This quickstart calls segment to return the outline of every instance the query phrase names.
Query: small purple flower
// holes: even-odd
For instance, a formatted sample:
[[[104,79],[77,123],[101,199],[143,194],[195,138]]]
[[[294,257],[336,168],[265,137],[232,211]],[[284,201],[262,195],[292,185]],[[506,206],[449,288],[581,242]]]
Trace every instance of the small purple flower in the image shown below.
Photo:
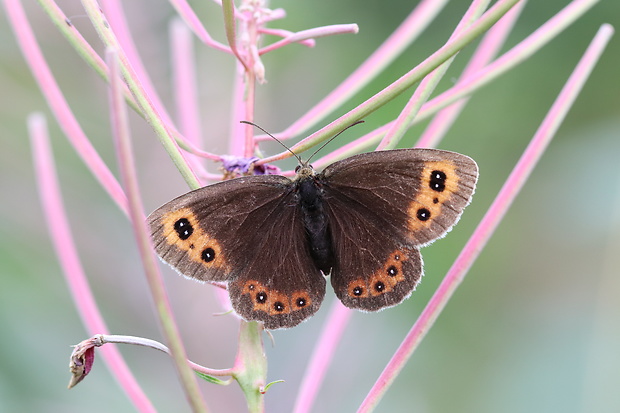
[[[255,165],[255,162],[259,160],[258,156],[249,158],[230,155],[221,155],[222,165],[228,177],[235,177],[245,175],[260,175],[279,174],[281,169],[276,166],[267,164]]]

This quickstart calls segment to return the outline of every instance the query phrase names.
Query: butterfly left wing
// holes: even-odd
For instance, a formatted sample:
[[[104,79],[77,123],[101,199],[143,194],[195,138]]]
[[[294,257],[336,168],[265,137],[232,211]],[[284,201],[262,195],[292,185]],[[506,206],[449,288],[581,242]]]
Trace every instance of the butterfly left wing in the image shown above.
[[[323,300],[325,289],[325,278],[315,267],[305,242],[305,232],[292,192],[292,182],[286,177],[271,175],[239,178],[210,185],[178,197],[153,212],[148,218],[155,250],[161,258],[183,275],[202,281],[227,281],[229,293],[235,311],[245,319],[265,322],[266,329],[292,327],[315,313]]]
[[[422,261],[418,248],[444,236],[457,221],[466,205],[470,202],[478,176],[477,164],[469,157],[451,152],[429,149],[404,149],[369,153],[354,156],[328,166],[319,177],[324,189],[336,262],[331,274],[331,282],[338,297],[347,307],[373,311],[398,304],[410,295],[422,276]]]

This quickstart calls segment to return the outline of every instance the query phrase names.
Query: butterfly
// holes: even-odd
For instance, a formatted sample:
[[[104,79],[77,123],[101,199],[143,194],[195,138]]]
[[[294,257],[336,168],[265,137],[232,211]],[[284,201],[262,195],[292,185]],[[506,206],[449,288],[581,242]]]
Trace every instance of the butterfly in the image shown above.
[[[204,282],[226,282],[233,309],[244,319],[262,322],[267,329],[290,328],[311,317],[319,308],[324,298],[327,275],[339,300],[347,307],[367,311],[376,311],[399,304],[411,294],[422,277],[423,266],[419,248],[445,235],[458,220],[473,195],[478,176],[478,165],[469,157],[453,152],[431,149],[397,149],[360,154],[335,162],[318,174],[308,162],[299,164],[294,179],[278,175],[254,175],[219,182],[187,193],[163,205],[147,218],[155,250],[162,259],[183,275]]]

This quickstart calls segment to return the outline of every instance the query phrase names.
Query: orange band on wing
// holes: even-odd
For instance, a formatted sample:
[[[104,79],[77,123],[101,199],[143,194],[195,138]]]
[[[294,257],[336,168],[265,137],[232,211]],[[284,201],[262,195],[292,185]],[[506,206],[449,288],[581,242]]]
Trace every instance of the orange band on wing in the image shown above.
[[[173,245],[186,252],[189,258],[210,268],[218,268],[230,273],[230,268],[226,261],[220,245],[214,237],[210,236],[202,230],[195,215],[190,208],[184,208],[166,213],[161,219],[162,229],[162,234],[168,244]]]

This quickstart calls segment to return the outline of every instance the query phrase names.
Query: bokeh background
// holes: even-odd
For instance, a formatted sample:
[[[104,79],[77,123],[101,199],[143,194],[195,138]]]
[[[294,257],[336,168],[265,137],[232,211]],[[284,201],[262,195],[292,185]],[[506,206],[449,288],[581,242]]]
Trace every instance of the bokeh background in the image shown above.
[[[616,34],[536,170],[442,315],[377,409],[381,412],[620,412],[620,234],[620,46]],[[83,265],[111,331],[162,340],[129,224],[97,184],[58,128],[23,59],[3,10],[0,14],[0,354],[0,412],[91,412],[130,411],[134,409],[99,358],[91,375],[75,389],[67,391],[69,346],[87,338],[71,299],[50,242],[38,199],[25,120],[29,113],[41,110],[48,118],[64,198]],[[603,0],[532,58],[476,93],[440,147],[468,154],[478,161],[481,173],[474,201],[450,236],[423,250],[427,274],[413,297],[400,306],[375,314],[356,313],[346,331],[313,410],[319,412],[355,411],[487,209],[599,26],[606,22],[619,26],[620,2]],[[357,67],[395,28],[416,2],[404,1],[341,0],[304,2],[273,1],[272,7],[286,7],[288,18],[271,25],[293,30],[338,23],[359,23],[360,34],[319,39],[314,50],[294,45],[265,56],[268,83],[258,88],[256,121],[275,132],[295,120]],[[79,122],[112,170],[117,171],[109,124],[105,85],[70,48],[34,2],[23,2],[42,48]],[[217,369],[232,366],[238,323],[230,316],[212,316],[221,310],[211,287],[192,282],[163,267],[165,280],[189,355],[194,361]],[[270,380],[286,380],[268,390],[266,402],[268,412],[290,412],[300,380],[333,298],[331,290],[322,309],[313,319],[292,330],[274,332],[274,345],[266,338]],[[163,0],[135,0],[124,3],[140,53],[168,109],[174,113],[168,29],[174,10]],[[214,152],[226,152],[233,64],[229,57],[196,44],[205,147]],[[131,118],[146,213],[187,189],[148,126],[135,115]],[[161,412],[188,411],[171,362],[165,355],[148,349],[124,346],[120,349],[144,389]],[[419,39],[375,81],[342,107],[342,114],[393,81],[444,43],[468,4],[452,1]],[[528,3],[504,50],[514,45],[567,4],[561,0]],[[245,411],[245,403],[236,383],[226,387],[202,383],[207,402],[214,412]],[[334,143],[338,145],[394,117],[403,103],[401,98],[379,111]],[[77,1],[58,1],[75,25],[101,52],[102,48]],[[217,39],[224,41],[218,6],[209,2],[192,2]],[[472,45],[460,54],[440,90],[444,89],[456,78],[473,49]],[[412,128],[402,146],[413,144],[423,126]],[[269,143],[263,146],[266,154],[280,150]]]

